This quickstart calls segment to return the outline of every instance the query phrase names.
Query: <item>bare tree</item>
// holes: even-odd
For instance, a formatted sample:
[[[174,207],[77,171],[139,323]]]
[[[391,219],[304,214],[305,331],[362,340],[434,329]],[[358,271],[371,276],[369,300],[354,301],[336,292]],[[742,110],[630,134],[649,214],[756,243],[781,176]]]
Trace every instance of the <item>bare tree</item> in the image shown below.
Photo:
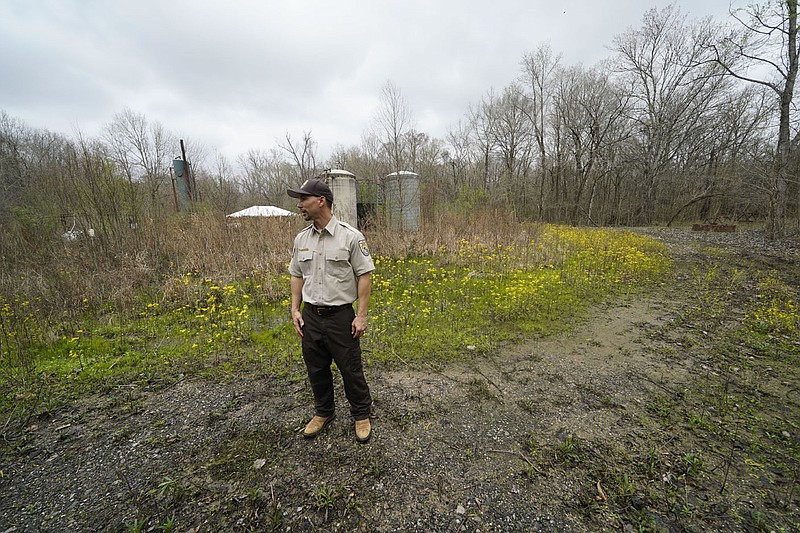
[[[238,162],[243,172],[240,185],[249,201],[261,202],[266,199],[274,203],[279,203],[284,199],[286,187],[290,184],[286,176],[291,175],[293,169],[283,158],[281,153],[276,148],[267,151],[252,149],[239,157]]]
[[[492,153],[495,147],[494,140],[495,123],[496,119],[495,113],[496,109],[495,102],[497,96],[490,90],[482,99],[480,103],[469,110],[469,120],[474,134],[477,164],[479,168],[478,173],[481,178],[481,186],[484,192],[488,192],[495,186],[497,177],[493,167]]]
[[[530,113],[526,111],[527,102],[523,96],[520,87],[512,85],[505,89],[500,98],[494,100],[492,114],[494,118],[492,131],[494,151],[499,159],[501,174],[500,179],[503,184],[509,205],[524,211],[529,204],[529,197],[532,191],[528,187],[527,178],[530,172],[533,147],[532,125],[529,119]]]
[[[280,144],[280,148],[289,154],[295,167],[295,178],[301,183],[317,174],[316,161],[316,152],[317,144],[313,139],[311,132],[304,132],[301,141],[295,141],[287,131],[284,142]]]
[[[718,45],[713,47],[716,62],[722,66],[728,74],[738,79],[767,87],[775,94],[779,113],[778,136],[776,145],[774,169],[769,185],[769,209],[767,221],[767,235],[771,238],[778,238],[783,235],[789,171],[792,104],[800,57],[800,45],[798,41],[797,0],[768,0],[762,3],[755,3],[732,13],[735,19],[741,24],[743,31],[733,32]],[[752,67],[762,71],[767,70],[774,78],[764,77],[749,74]],[[741,66],[737,65],[736,60],[744,61]]]
[[[621,126],[627,107],[628,99],[619,88],[614,85],[607,75],[598,70],[586,69],[580,66],[561,70],[554,106],[569,141],[568,147],[573,161],[575,178],[572,190],[572,208],[570,216],[571,223],[577,223],[581,209],[587,222],[593,223],[592,214],[598,181],[610,170],[614,146],[625,136],[625,129]],[[587,206],[583,209],[583,196],[588,192]]]
[[[382,166],[382,177],[395,172],[412,171],[414,162],[414,151],[418,138],[416,134],[412,115],[407,101],[399,89],[390,80],[382,88],[379,106],[374,117],[372,135],[367,136],[372,147],[378,146],[379,150],[376,155]],[[387,204],[399,209],[399,227],[403,230],[407,210],[414,210],[419,198],[404,191],[404,180],[397,174],[397,180],[391,182],[391,187],[384,187],[382,192],[392,197],[384,198]],[[398,213],[395,209],[387,209],[385,213],[390,224],[394,224],[393,219]]]
[[[538,172],[539,182],[538,211],[540,218],[544,210],[544,200],[549,163],[548,159],[547,134],[548,115],[551,114],[552,91],[551,82],[560,65],[561,57],[553,52],[549,44],[541,44],[535,51],[523,55],[522,64],[522,82],[526,88],[524,94],[530,101],[526,108],[529,112],[529,116],[538,152]]]
[[[112,158],[130,183],[141,182],[145,184],[152,207],[156,207],[167,198],[164,189],[170,182],[170,171],[172,158],[178,148],[178,140],[158,122],[150,122],[143,114],[127,109],[114,115],[113,120],[105,127],[105,138]]]
[[[232,164],[228,158],[219,152],[214,153],[213,169],[209,172],[198,171],[199,178],[198,185],[204,192],[203,196],[212,207],[226,214],[231,212],[236,208],[240,195],[236,183],[236,178]]]
[[[703,128],[718,101],[728,85],[719,67],[708,63],[711,53],[706,45],[718,37],[719,28],[708,19],[690,22],[675,5],[670,5],[661,10],[651,9],[645,14],[642,28],[630,30],[614,39],[614,46],[618,56],[618,68],[627,84],[632,103],[630,116],[635,128],[630,154],[640,176],[637,185],[639,196],[637,222],[650,222],[656,215],[655,208],[660,198],[673,197],[672,193],[661,189],[681,159],[681,154],[691,150],[703,150],[707,148],[697,144],[697,130]]]
[[[29,133],[27,128],[19,121],[11,117],[4,111],[0,111],[0,220],[4,219],[8,209],[20,202],[23,197],[26,183],[27,165],[24,155],[24,148],[25,140]]]
[[[109,247],[124,247],[130,235],[130,214],[134,210],[130,204],[132,185],[122,176],[115,172],[114,166],[110,162],[108,147],[102,141],[89,139],[79,133],[77,139],[71,144],[70,155],[66,168],[69,176],[69,183],[65,184],[69,192],[63,196],[71,199],[72,208],[68,208],[69,212],[80,212],[82,221],[87,227],[96,230],[95,241]]]
[[[382,88],[380,104],[374,120],[376,129],[376,136],[381,140],[384,153],[387,157],[388,166],[387,170],[392,171],[408,170],[407,166],[410,162],[410,148],[408,144],[408,134],[414,130],[414,121],[407,101],[399,89],[390,80]]]
[[[406,142],[408,146],[410,162],[408,169],[421,175],[430,176],[434,175],[434,168],[438,163],[442,149],[442,143],[439,139],[431,137],[428,134],[414,130],[406,133]]]
[[[459,121],[448,133],[446,139],[446,148],[442,154],[442,159],[446,168],[441,173],[448,178],[444,180],[447,184],[443,191],[446,196],[455,197],[462,188],[479,188],[481,184],[475,181],[475,141],[473,131],[465,121]]]

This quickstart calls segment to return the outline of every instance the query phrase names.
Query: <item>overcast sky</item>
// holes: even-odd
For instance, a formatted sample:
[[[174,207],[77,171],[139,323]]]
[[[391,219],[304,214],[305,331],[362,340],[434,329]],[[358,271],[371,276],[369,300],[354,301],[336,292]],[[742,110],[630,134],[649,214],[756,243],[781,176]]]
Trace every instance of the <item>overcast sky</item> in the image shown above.
[[[390,80],[406,98],[419,130],[439,138],[491,89],[502,89],[519,75],[522,55],[547,41],[566,65],[593,65],[610,56],[611,39],[631,27],[640,28],[643,14],[650,8],[668,6],[668,0],[410,0],[398,1],[366,0],[0,0],[0,108],[29,126],[72,135],[78,130],[92,138],[118,112],[129,108],[163,124],[169,131],[233,158],[251,148],[269,149],[288,132],[296,139],[309,130],[318,144],[319,161],[325,160],[334,146],[359,144],[362,133],[373,123],[383,86]],[[728,17],[729,0],[681,0],[676,2],[692,19],[711,15],[721,20]]]

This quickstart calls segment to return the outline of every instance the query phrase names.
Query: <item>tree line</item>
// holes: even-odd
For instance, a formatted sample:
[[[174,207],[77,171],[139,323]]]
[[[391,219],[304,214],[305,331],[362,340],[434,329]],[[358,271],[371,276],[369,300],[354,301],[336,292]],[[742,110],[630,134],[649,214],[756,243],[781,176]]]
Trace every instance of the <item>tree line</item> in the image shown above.
[[[507,209],[520,218],[583,225],[642,225],[691,220],[764,220],[769,237],[783,237],[789,224],[800,225],[800,189],[797,177],[799,135],[793,97],[797,66],[797,0],[773,0],[732,12],[730,20],[692,19],[674,5],[647,11],[640,25],[614,37],[610,58],[594,66],[567,65],[546,42],[521,56],[519,78],[501,90],[489,90],[442,139],[417,130],[412,111],[398,86],[387,81],[371,128],[363,133],[360,145],[336,148],[326,161],[317,160],[317,144],[310,131],[298,137],[288,134],[274,146],[250,150],[232,160],[187,138],[186,146],[201,200],[195,208],[224,214],[252,204],[288,205],[284,189],[330,168],[346,169],[358,177],[360,201],[378,202],[381,177],[399,170],[414,171],[421,177],[423,220],[442,208],[466,212],[486,206]],[[154,226],[177,210],[171,170],[179,139],[159,122],[127,108],[115,115],[96,138],[72,137],[32,128],[0,111],[0,224],[10,237],[3,249],[37,241],[36,235],[66,232],[71,226],[90,227],[108,239],[129,242],[143,223]]]

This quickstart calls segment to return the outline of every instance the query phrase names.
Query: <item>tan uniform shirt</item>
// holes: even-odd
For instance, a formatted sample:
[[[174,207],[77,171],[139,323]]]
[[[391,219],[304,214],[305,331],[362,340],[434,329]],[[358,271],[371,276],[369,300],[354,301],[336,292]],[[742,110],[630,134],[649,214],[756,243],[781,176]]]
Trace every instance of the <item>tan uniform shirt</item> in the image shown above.
[[[375,269],[366,241],[362,233],[348,224],[339,221],[334,215],[325,228],[320,231],[312,224],[300,232],[295,239],[289,270],[290,275],[303,278],[302,298],[304,302],[321,306],[331,306],[351,304],[357,299],[357,277]]]

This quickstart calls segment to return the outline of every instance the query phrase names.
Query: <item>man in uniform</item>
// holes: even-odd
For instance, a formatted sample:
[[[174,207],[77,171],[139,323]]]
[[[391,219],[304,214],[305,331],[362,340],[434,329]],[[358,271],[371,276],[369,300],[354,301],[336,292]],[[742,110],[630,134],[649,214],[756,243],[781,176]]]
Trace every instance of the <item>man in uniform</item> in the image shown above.
[[[332,213],[333,193],[325,181],[315,178],[306,181],[301,187],[287,190],[288,195],[299,200],[297,206],[304,219],[313,222],[296,236],[289,268],[291,279],[291,315],[295,330],[302,339],[302,351],[315,401],[315,414],[302,433],[307,438],[315,438],[335,417],[334,392],[331,365],[334,360],[342,376],[345,392],[355,424],[356,441],[363,443],[369,440],[371,433],[370,415],[371,395],[363,372],[360,339],[367,329],[367,314],[371,288],[370,276],[375,267],[363,235],[355,228],[338,220]],[[353,302],[357,300],[357,312],[353,308]]]

